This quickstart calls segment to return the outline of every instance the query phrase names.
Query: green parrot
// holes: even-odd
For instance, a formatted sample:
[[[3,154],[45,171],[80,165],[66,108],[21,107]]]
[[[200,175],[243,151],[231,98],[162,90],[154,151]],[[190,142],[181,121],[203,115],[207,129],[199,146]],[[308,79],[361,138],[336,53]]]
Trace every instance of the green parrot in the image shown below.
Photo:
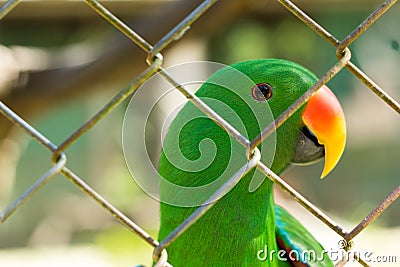
[[[241,178],[236,186],[216,202],[214,206],[172,243],[167,248],[169,264],[177,266],[334,266],[328,256],[321,259],[309,259],[301,253],[306,250],[313,250],[318,258],[324,249],[301,224],[282,208],[275,205],[273,194],[273,183],[255,168]],[[187,218],[190,214],[247,161],[245,148],[212,120],[204,115],[193,103],[187,102],[172,122],[164,139],[159,165],[159,173],[165,182],[160,182],[160,213],[161,221],[158,240],[164,238]],[[218,70],[197,90],[196,95],[201,99],[250,141],[254,138],[318,80],[316,76],[301,65],[286,60],[276,59],[260,59],[236,63]],[[344,149],[346,134],[345,120],[342,109],[337,99],[327,86],[323,86],[310,97],[309,101],[258,146],[261,152],[261,161],[271,168],[275,173],[280,174],[291,164],[309,164],[325,157],[325,163],[321,178],[327,175],[338,162]],[[167,184],[178,185],[175,190]],[[189,191],[193,188],[199,191]]]

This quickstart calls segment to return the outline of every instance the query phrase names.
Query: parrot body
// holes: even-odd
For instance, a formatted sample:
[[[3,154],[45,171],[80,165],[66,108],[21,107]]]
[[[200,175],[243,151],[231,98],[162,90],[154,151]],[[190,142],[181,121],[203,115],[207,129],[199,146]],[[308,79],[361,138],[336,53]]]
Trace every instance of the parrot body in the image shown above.
[[[175,266],[293,266],[287,261],[278,261],[277,253],[260,260],[260,250],[268,249],[262,253],[276,252],[281,248],[289,252],[290,250],[313,249],[317,252],[322,250],[321,246],[296,220],[274,205],[273,184],[269,179],[265,179],[254,192],[249,192],[249,186],[260,173],[254,168],[244,176],[235,187],[215,203],[213,207],[171,244],[167,247],[168,262]],[[159,234],[159,241],[164,238],[187,218],[198,207],[189,204],[180,206],[163,203],[163,199],[174,199],[174,203],[201,203],[208,198],[210,194],[188,196],[182,193],[184,187],[202,187],[214,182],[213,192],[247,161],[245,154],[246,150],[223,129],[197,109],[192,103],[188,102],[177,115],[172,123],[164,140],[162,153],[160,158],[159,173],[166,180],[183,187],[173,191],[160,184],[161,207],[161,222]],[[300,65],[288,61],[276,59],[261,59],[241,62],[217,71],[201,87],[195,94],[205,102],[249,140],[255,138],[269,123],[283,112],[298,98],[317,81],[316,76]],[[275,153],[273,159],[265,158],[275,173],[280,174],[292,163],[294,158],[300,158],[300,163],[305,163],[299,153],[299,138],[305,127],[302,117],[305,105],[276,130],[276,135],[267,138],[259,147],[267,152],[271,150]],[[213,159],[206,167],[193,171],[189,161],[184,167],[174,164],[183,156],[188,160],[200,164],[199,160],[212,150],[217,152],[213,154]],[[297,263],[301,266],[333,266],[329,259],[315,263],[306,263],[301,258]],[[304,232],[308,238],[303,246],[290,243],[290,235],[294,235],[295,243]],[[322,156],[320,147],[315,156],[307,157],[307,161],[314,161]],[[269,117],[265,123],[259,123],[259,115]],[[234,73],[239,71],[249,78],[243,80]],[[234,87],[233,89],[220,85],[226,82]],[[232,164],[235,168],[230,172],[224,173]],[[261,152],[261,161],[264,162],[264,154]],[[271,146],[276,140],[276,148]],[[225,174],[226,178],[218,179]],[[192,197],[193,201],[185,201]]]

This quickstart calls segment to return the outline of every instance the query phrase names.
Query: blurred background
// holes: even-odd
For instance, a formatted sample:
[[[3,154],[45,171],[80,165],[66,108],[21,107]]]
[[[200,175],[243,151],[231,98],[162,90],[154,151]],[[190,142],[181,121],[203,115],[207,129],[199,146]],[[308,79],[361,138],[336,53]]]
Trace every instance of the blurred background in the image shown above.
[[[81,1],[24,1],[0,21],[0,94],[1,100],[57,145],[61,143],[140,73],[146,66],[146,54]],[[0,266],[131,266],[151,263],[151,247],[122,226],[110,215],[62,176],[58,175],[52,180],[0,227]],[[304,167],[294,167],[283,174],[284,179],[349,232],[399,184],[400,116],[344,69],[328,83],[341,102],[347,119],[348,141],[344,155],[336,169],[324,180],[319,179],[322,163]],[[320,77],[336,62],[335,49],[275,1],[221,0],[197,21],[182,39],[163,52],[166,67],[199,59],[229,64],[243,60],[271,57],[288,59],[302,64]],[[159,224],[158,203],[142,191],[132,178],[126,166],[122,151],[122,125],[128,99],[67,150],[68,166],[94,188],[100,194],[156,238]],[[400,56],[399,5],[397,4],[351,45],[352,61],[395,99],[400,99]],[[0,116],[0,211],[6,207],[51,167],[51,154],[20,130],[13,127],[4,116]],[[159,0],[113,1],[102,1],[102,3],[153,45],[202,1]],[[337,38],[341,40],[368,16],[382,1],[352,1],[332,0],[326,1],[304,0],[295,2],[307,13]],[[396,244],[400,233],[400,204],[398,200],[353,241],[360,251],[370,251],[376,255],[397,257],[397,263],[386,263],[381,266],[400,266],[400,252]],[[277,188],[276,201],[287,207],[328,248],[336,249],[340,238],[284,193]],[[156,160],[160,151],[160,139],[156,135],[149,154]],[[150,128],[160,127],[160,122],[155,118],[149,122]],[[157,89],[148,93],[157,95]]]

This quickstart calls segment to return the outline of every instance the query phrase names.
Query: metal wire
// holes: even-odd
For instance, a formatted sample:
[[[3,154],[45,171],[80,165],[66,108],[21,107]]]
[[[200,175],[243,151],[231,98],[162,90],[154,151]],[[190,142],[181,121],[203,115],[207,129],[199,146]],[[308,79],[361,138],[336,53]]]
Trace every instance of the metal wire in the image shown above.
[[[40,144],[50,151],[55,151],[58,147],[54,144],[28,123],[15,113],[8,107],[2,102],[0,100],[0,112],[11,121],[15,125],[19,127],[23,130]]]
[[[379,7],[372,13],[354,30],[344,39],[341,41],[337,48],[340,51],[344,50],[346,46],[347,47],[372,25],[379,18],[392,6],[398,1],[396,0],[388,0],[381,4],[381,6]]]
[[[346,232],[335,222],[329,217],[321,211],[314,205],[293,188],[281,178],[270,169],[261,162],[259,162],[257,167],[272,181],[282,188],[286,192],[291,195],[294,199],[304,207],[311,213],[329,227],[342,237],[346,237]]]
[[[180,39],[184,34],[197,19],[201,17],[209,8],[217,2],[217,0],[206,0],[201,4],[181,22],[167,34],[153,47],[149,54],[149,58],[152,58],[163,50],[171,43]]]
[[[190,101],[217,124],[233,137],[242,145],[247,148],[250,144],[250,141],[246,138],[237,130],[228,123],[220,116],[199,98],[183,86],[178,83],[169,75],[165,69],[161,68],[160,74],[169,82]],[[248,158],[250,158],[249,155],[248,153]]]
[[[5,2],[1,8],[0,9],[0,20],[4,17],[14,8],[19,4],[20,0],[10,0],[6,2]]]
[[[314,31],[326,40],[332,45],[337,48],[337,55],[340,55],[344,48],[356,39],[382,15],[398,1],[396,0],[386,1],[377,9],[372,13],[352,32],[341,42],[321,26],[289,0],[278,0],[281,4],[299,19]],[[370,78],[356,66],[351,61],[345,67],[373,92],[394,110],[400,114],[400,104],[395,100]]]
[[[13,212],[28,200],[36,192],[48,182],[55,174],[59,173],[61,169],[65,166],[66,162],[66,155],[62,154],[57,163],[50,169],[41,177],[30,187],[15,201],[7,207],[4,211],[0,213],[0,223],[2,223],[8,219],[13,213]]]
[[[371,223],[387,208],[398,198],[400,197],[400,186],[399,186],[380,203],[367,217],[350,232],[344,238],[348,241],[352,239],[357,235]]]
[[[291,116],[310,98],[312,94],[325,84],[333,77],[344,67],[347,65],[351,57],[350,49],[345,49],[342,57],[338,63],[336,64],[329,70],[308,90],[301,96],[285,111],[272,123],[266,128],[251,142],[250,146],[250,150],[252,150],[256,147],[279,127]]]
[[[160,55],[147,69],[138,76],[135,79],[131,84],[121,91],[115,96],[97,113],[66,139],[65,141],[58,146],[54,152],[54,157],[56,157],[64,150],[77,140],[81,136],[89,130],[95,125],[103,118],[136,90],[148,79],[159,70],[162,62],[162,58]]]
[[[111,24],[136,44],[146,52],[149,52],[152,48],[153,47],[138,34],[130,28],[119,19],[110,12],[102,5],[97,1],[93,0],[85,0],[86,3],[99,14]]]
[[[159,242],[153,238],[141,228],[115,207],[111,204],[93,189],[78,176],[66,167],[64,167],[61,171],[63,175],[67,178],[81,190],[87,195],[100,205],[113,216],[123,225],[129,230],[134,232],[145,241],[149,244],[155,247],[159,245]]]
[[[240,180],[240,179],[252,169],[257,166],[261,158],[260,150],[255,149],[253,154],[247,163],[243,166],[214,193],[194,212],[172,232],[160,242],[159,246],[154,249],[153,257],[157,259],[163,250],[169,245],[200,218],[202,216],[212,207],[214,206],[218,199],[219,199],[232,189]]]
[[[387,208],[400,196],[400,186],[393,190],[377,207],[348,233],[327,215],[288,184],[260,160],[261,156],[257,146],[278,128],[306,102],[312,94],[344,68],[346,68],[395,111],[400,114],[400,104],[355,65],[350,61],[351,53],[348,47],[353,42],[398,1],[394,0],[385,1],[345,38],[341,42],[310,17],[304,11],[289,0],[276,0],[284,7],[329,43],[336,48],[335,52],[339,61],[321,77],[315,84],[272,123],[267,127],[253,140],[249,140],[241,134],[206,104],[183,86],[174,80],[162,66],[163,58],[161,54],[165,48],[181,38],[194,22],[213,6],[216,0],[208,0],[204,1],[153,46],[131,28],[124,23],[96,0],[84,0],[87,4],[112,25],[147,53],[146,61],[150,66],[132,81],[130,85],[123,89],[92,117],[67,138],[58,147],[54,144],[8,107],[0,101],[0,112],[11,121],[45,148],[51,152],[53,166],[0,214],[0,223],[4,222],[9,217],[36,192],[42,188],[55,174],[60,173],[113,216],[124,226],[137,235],[154,248],[153,255],[156,266],[169,266],[167,250],[169,245],[192,225],[212,207],[219,198],[234,187],[245,173],[256,167],[323,223],[339,235],[345,242],[349,242],[366,228]],[[201,206],[163,240],[157,241],[94,190],[81,178],[66,166],[67,158],[63,151],[77,140],[120,104],[156,72],[158,72],[190,101],[247,149],[248,162],[243,166],[204,203],[210,203]],[[0,20],[16,7],[20,1],[8,0],[0,9]],[[341,259],[335,266],[344,266],[348,259]],[[364,259],[355,259],[363,266],[368,266]]]

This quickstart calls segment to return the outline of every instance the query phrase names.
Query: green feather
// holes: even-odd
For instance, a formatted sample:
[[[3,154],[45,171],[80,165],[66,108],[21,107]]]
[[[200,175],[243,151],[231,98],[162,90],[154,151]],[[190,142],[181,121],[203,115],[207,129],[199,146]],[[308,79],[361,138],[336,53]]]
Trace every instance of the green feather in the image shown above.
[[[178,114],[172,123],[165,138],[158,172],[168,181],[183,187],[172,189],[160,183],[161,211],[161,222],[159,234],[160,241],[197,209],[192,204],[200,203],[206,200],[214,191],[246,162],[245,149],[222,129],[195,107],[192,103],[188,102]],[[169,262],[175,266],[284,266],[276,258],[266,261],[260,261],[257,257],[257,252],[266,246],[277,251],[275,214],[273,195],[273,183],[267,178],[255,192],[249,192],[249,186],[254,176],[261,176],[259,172],[253,169],[227,194],[223,197],[202,217],[168,247]],[[276,59],[262,59],[242,62],[221,69],[212,75],[201,87],[196,94],[243,135],[251,140],[255,137],[275,118],[285,110],[301,95],[317,81],[316,77],[302,66],[288,61]],[[277,130],[276,134],[269,137],[259,147],[262,151],[262,161],[278,174],[288,167],[294,154],[300,130],[303,126],[300,109]],[[255,102],[250,95],[254,85],[263,82],[269,83],[273,89],[273,97],[266,103]],[[185,187],[195,187],[208,185],[212,182],[212,186],[207,187],[202,194],[187,193]],[[184,203],[182,207],[167,204],[162,201],[169,203]],[[275,154],[272,161],[272,155],[275,150]],[[274,146],[276,137],[276,149]]]
[[[295,259],[298,266],[327,267],[333,267],[333,264],[324,249],[315,239],[299,222],[280,206],[275,206],[277,226],[276,231],[278,243],[280,248],[286,251],[286,256]]]

